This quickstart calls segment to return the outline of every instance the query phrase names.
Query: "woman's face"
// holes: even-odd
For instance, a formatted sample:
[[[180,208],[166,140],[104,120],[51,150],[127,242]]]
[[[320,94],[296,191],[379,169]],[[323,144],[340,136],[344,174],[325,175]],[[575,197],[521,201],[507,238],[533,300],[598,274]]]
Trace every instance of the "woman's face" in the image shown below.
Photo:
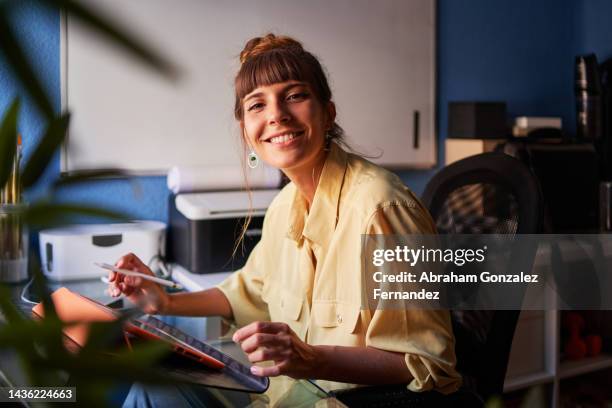
[[[242,125],[246,142],[264,162],[274,167],[291,172],[300,171],[310,171],[316,164],[323,154],[326,131],[331,128],[335,117],[334,105],[330,102],[325,108],[318,100],[307,83],[296,81],[289,81],[266,86],[258,87],[243,98],[243,118]]]

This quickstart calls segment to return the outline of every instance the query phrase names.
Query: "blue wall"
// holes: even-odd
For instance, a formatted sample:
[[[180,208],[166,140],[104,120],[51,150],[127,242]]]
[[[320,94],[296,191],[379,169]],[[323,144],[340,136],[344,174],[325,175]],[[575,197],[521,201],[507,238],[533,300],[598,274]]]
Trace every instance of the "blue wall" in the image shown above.
[[[588,53],[592,52],[596,53],[600,62],[612,57],[612,25],[610,20],[612,17],[612,2],[605,0],[590,0],[584,1],[584,5],[581,11],[579,24],[582,28],[580,35],[580,41],[578,45],[578,49],[580,53]]]
[[[58,13],[35,7],[31,1],[24,1],[19,3],[20,7],[14,7],[10,9],[10,16],[13,26],[41,80],[54,106],[59,112],[60,102],[59,50],[60,42]],[[24,140],[24,155],[29,155],[45,125],[43,118],[37,111],[30,100],[22,100],[20,116],[18,126]],[[16,96],[23,95],[12,74],[7,68],[2,54],[0,52],[0,112],[3,116],[7,108]],[[45,186],[53,179],[57,177],[59,166],[57,161],[44,175],[39,186],[27,192],[29,197],[41,194]]]
[[[597,52],[601,60],[612,55],[612,31],[607,20],[612,14],[612,2],[604,0],[541,0],[536,2],[525,0],[438,0],[438,103],[439,163],[443,163],[445,138],[447,131],[447,105],[450,100],[498,100],[507,102],[509,116],[540,115],[562,116],[566,130],[573,131],[575,126],[573,88],[573,61],[576,53]],[[143,177],[132,181],[118,180],[103,181],[62,190],[59,199],[92,203],[124,211],[136,218],[166,220],[168,195],[164,177]],[[45,83],[57,110],[60,106],[59,43],[59,13],[34,8],[30,1],[22,2],[18,12],[13,13],[20,37],[27,43],[28,53]],[[41,132],[43,123],[30,104],[26,102],[20,121],[20,129],[24,138],[26,156],[36,143]],[[0,112],[4,110],[14,95],[19,92],[4,64],[0,62]],[[419,195],[436,169],[427,171],[407,171],[400,174],[403,180]],[[59,174],[59,157],[55,158],[39,186],[27,193],[29,199],[40,195]]]
[[[465,100],[492,101],[506,101],[509,117],[526,115],[537,116],[561,116],[567,129],[575,129],[575,119],[573,113],[573,58],[575,46],[575,32],[580,30],[573,17],[582,6],[583,1],[563,0],[540,0],[536,1],[518,0],[438,0],[438,102],[439,164],[444,163],[444,142],[447,132],[447,102]],[[429,172],[409,172],[402,174],[402,180],[419,194],[439,167]]]

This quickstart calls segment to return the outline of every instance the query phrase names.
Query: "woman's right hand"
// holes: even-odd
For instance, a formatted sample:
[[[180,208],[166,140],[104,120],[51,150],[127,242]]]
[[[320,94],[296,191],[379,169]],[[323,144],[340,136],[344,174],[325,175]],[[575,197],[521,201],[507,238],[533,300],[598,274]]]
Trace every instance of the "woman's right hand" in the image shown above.
[[[150,314],[163,314],[167,312],[170,297],[163,287],[156,283],[134,276],[128,276],[111,271],[109,275],[109,292],[111,296],[115,297],[119,296],[123,293],[131,302],[142,308],[145,313]],[[132,252],[120,258],[115,264],[115,267],[134,271],[149,275],[154,276],[153,272]]]

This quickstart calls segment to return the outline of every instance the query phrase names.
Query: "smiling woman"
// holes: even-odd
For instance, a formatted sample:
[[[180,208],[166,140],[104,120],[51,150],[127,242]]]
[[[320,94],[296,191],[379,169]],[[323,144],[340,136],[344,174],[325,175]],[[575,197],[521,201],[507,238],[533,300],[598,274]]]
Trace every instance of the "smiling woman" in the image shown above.
[[[241,67],[235,79],[236,98],[234,112],[243,132],[243,142],[266,162],[282,170],[291,180],[300,179],[308,202],[312,201],[317,179],[324,162],[323,146],[329,147],[330,140],[342,141],[344,132],[335,121],[336,112],[330,88],[318,59],[303,49],[300,43],[288,37],[269,35],[262,38],[255,38],[249,41],[240,55]]]
[[[207,316],[219,315],[232,320],[240,327],[233,337],[254,364],[251,370],[256,375],[328,380],[327,388],[344,388],[362,384],[405,384],[412,391],[436,390],[446,394],[457,391],[462,379],[455,369],[454,339],[448,311],[407,308],[403,310],[362,309],[362,299],[368,295],[362,281],[362,234],[434,234],[435,227],[428,213],[413,194],[396,175],[342,149],[343,131],[335,122],[336,112],[327,80],[318,60],[295,40],[270,34],[249,41],[241,54],[241,67],[235,79],[236,92],[235,115],[240,124],[246,156],[257,156],[270,165],[282,170],[291,181],[272,202],[265,216],[261,239],[251,254],[245,266],[215,288],[196,293],[168,295],[152,282],[129,277],[111,275],[112,290],[117,295],[123,292],[132,300],[146,303],[147,310],[159,313]],[[119,260],[117,266],[151,273],[134,255],[128,255]],[[272,361],[273,365],[259,366],[263,361]]]

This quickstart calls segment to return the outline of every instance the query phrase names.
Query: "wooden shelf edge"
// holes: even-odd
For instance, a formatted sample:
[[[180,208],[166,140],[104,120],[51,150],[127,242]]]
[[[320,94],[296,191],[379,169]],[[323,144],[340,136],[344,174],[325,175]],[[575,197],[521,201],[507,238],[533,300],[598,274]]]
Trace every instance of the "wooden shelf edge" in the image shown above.
[[[504,392],[509,392],[514,391],[534,385],[543,384],[543,383],[554,382],[555,375],[548,372],[537,372],[535,373],[522,375],[506,379],[504,383]]]
[[[600,370],[612,367],[612,355],[608,354],[601,354],[603,355],[572,361],[564,361],[560,363],[559,372],[559,379],[565,379]]]

